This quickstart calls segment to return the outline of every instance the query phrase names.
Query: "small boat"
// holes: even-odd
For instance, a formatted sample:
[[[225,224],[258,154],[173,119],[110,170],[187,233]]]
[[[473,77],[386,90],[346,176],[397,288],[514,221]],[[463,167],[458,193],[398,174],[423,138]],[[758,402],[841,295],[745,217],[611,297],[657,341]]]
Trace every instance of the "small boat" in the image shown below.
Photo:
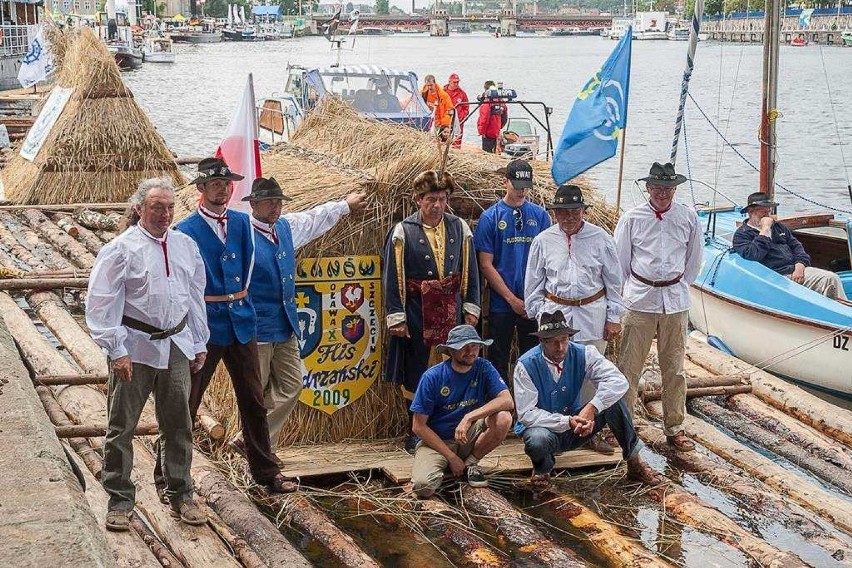
[[[107,48],[113,55],[120,70],[125,71],[138,69],[142,66],[143,58],[141,50],[134,48],[123,42],[107,43]]]
[[[254,28],[246,26],[245,27],[241,27],[227,28],[223,28],[221,32],[223,41],[248,41],[263,40],[263,36],[258,36]]]
[[[220,31],[215,29],[213,21],[206,21],[199,25],[191,25],[180,29],[180,31],[175,31],[170,34],[170,39],[176,43],[190,43],[194,44],[209,43],[217,43],[222,41],[223,37]]]
[[[393,30],[383,28],[379,27],[363,27],[356,33],[360,33],[361,35],[376,36],[392,35],[394,34]]]
[[[848,30],[844,30],[841,34],[841,38],[843,41],[844,45],[848,47],[852,47],[852,31]]]
[[[144,45],[142,49],[143,62],[158,63],[171,63],[175,61],[175,54],[173,50],[173,43],[171,39],[164,37],[150,37],[145,39]]]
[[[808,45],[808,41],[803,34],[793,37],[790,41],[790,45],[796,47],[803,47]]]
[[[667,33],[668,39],[674,41],[688,41],[690,34],[690,29],[687,27],[672,27]]]
[[[668,40],[669,38],[666,32],[666,18],[667,14],[664,12],[637,12],[634,19],[634,23],[633,40]]]

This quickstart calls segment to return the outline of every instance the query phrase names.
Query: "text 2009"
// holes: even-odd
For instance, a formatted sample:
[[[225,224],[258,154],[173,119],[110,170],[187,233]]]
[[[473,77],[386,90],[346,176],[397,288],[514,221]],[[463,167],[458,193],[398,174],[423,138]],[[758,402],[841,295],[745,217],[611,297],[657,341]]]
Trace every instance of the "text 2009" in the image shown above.
[[[342,402],[344,405],[349,404],[351,395],[350,393],[350,389],[343,389],[341,390],[331,390],[315,391],[312,404],[314,407],[323,406],[340,406]]]

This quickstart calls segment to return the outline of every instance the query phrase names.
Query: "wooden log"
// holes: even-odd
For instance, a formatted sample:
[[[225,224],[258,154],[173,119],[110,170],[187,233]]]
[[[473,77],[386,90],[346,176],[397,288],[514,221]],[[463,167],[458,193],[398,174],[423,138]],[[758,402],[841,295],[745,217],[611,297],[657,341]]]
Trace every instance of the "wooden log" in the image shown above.
[[[34,229],[41,235],[57,250],[73,264],[82,269],[90,270],[94,264],[95,258],[84,246],[57,226],[42,212],[32,209],[24,209],[20,213],[30,227]]]
[[[226,431],[224,427],[212,414],[204,402],[202,402],[197,413],[197,421],[210,438],[215,441],[220,441],[225,437]]]
[[[701,397],[727,395],[732,395],[751,392],[751,385],[735,385],[731,386],[719,386],[692,388],[688,388],[685,395],[688,399]],[[642,395],[643,402],[658,401],[662,399],[662,390],[650,390],[646,389]]]
[[[230,527],[224,523],[206,503],[201,502],[196,505],[208,516],[208,524],[213,531],[226,543],[240,564],[245,568],[266,568],[271,565],[266,563],[249,545],[246,541],[232,531]],[[302,566],[311,566],[306,563]]]
[[[698,412],[732,432],[736,435],[787,459],[802,469],[811,473],[828,483],[840,488],[848,494],[852,494],[852,472],[845,470],[810,453],[806,449],[783,438],[747,420],[743,420],[741,416],[708,400],[700,399],[693,399],[688,402],[688,407]]]
[[[3,211],[0,215],[0,223],[6,226],[9,230],[13,232],[18,241],[42,261],[46,265],[48,269],[73,269],[74,265],[55,250],[47,243],[41,239],[38,233],[15,217]]]
[[[848,534],[852,536],[852,513],[846,501],[815,485],[806,479],[778,465],[769,459],[727,436],[708,423],[691,416],[686,416],[684,422],[685,432],[707,448],[767,485],[782,495],[787,496],[804,508],[822,517]],[[662,418],[662,406],[660,402],[651,402],[647,407],[652,414]]]
[[[139,535],[163,567],[175,567],[179,568],[185,566],[159,538],[142,519],[139,514],[134,513],[130,520],[131,529]]]
[[[737,395],[727,398],[727,404],[730,409],[746,417],[753,423],[777,435],[783,439],[801,448],[820,459],[852,472],[852,450],[840,444],[835,440],[805,425],[798,420],[765,403],[754,396]]]
[[[32,381],[37,385],[53,386],[68,385],[105,385],[109,379],[108,375],[94,374],[82,374],[78,375],[36,375]]]
[[[80,234],[79,226],[69,217],[55,216],[54,219],[57,226],[64,231],[69,235],[75,239],[79,238]]]
[[[28,301],[39,317],[51,331],[83,370],[88,374],[107,375],[108,371],[107,358],[103,351],[80,326],[67,310],[64,303],[57,295],[51,292],[38,292],[30,295]]]
[[[306,535],[325,550],[335,561],[344,566],[351,567],[378,568],[380,565],[358,546],[351,537],[338,528],[326,515],[302,495],[296,493],[288,495],[282,495],[272,494],[258,498],[259,502],[273,512],[273,517],[277,519],[286,516],[289,521],[289,525]]]
[[[96,234],[89,229],[77,223],[71,215],[66,213],[55,213],[53,217],[58,225],[71,234],[72,230],[75,234],[71,235],[76,238],[94,255],[98,254],[104,243],[98,238]]]
[[[57,212],[75,212],[83,209],[95,211],[108,211],[123,210],[127,208],[127,202],[109,202],[107,203],[82,203],[60,204],[32,205],[23,205],[19,204],[7,205],[0,205],[0,211],[18,211],[24,209],[35,209],[40,211]]]
[[[63,288],[88,288],[88,278],[16,278],[14,279],[6,279],[0,280],[0,290],[55,290]]]
[[[19,262],[23,263],[28,270],[49,270],[48,266],[39,258],[20,243],[10,229],[0,218],[0,241],[4,245],[11,255],[15,257]]]
[[[93,208],[86,206],[85,208],[74,211],[73,217],[76,222],[90,229],[100,231],[117,231],[121,217],[119,215],[94,211]]]
[[[543,566],[554,568],[559,567],[577,567],[586,566],[586,562],[579,557],[570,549],[555,543],[530,522],[522,512],[512,506],[505,498],[487,488],[474,488],[462,483],[461,494],[465,508],[477,515],[477,520],[485,523],[503,539],[514,547],[523,552],[525,561],[532,561]]]
[[[87,442],[84,438],[74,438],[73,437],[65,440],[74,450],[83,461],[86,467],[97,480],[100,480],[102,468],[102,459],[92,447]],[[42,386],[37,386],[36,391],[45,410],[52,423],[56,426],[72,426],[73,424],[65,412],[54,397],[52,392],[48,387]]]
[[[666,442],[663,430],[646,422],[637,422],[637,431],[644,443],[666,457],[670,462],[695,475],[703,482],[727,494],[731,495],[751,513],[758,514],[783,524],[786,528],[800,534],[804,540],[821,548],[833,559],[852,559],[852,547],[837,537],[823,526],[813,521],[812,514],[790,500],[772,491],[768,486],[736,469],[714,454],[707,455],[699,451],[689,452],[677,452]]]
[[[86,438],[101,437],[106,436],[107,429],[105,426],[89,425],[72,425],[68,426],[56,426],[55,431],[58,438],[78,438],[82,437]],[[158,435],[158,428],[156,424],[138,424],[134,432],[136,436],[153,435]]]
[[[307,567],[311,564],[302,556],[278,530],[253,504],[245,495],[237,490],[201,452],[194,451],[191,471],[196,491],[207,503],[227,524],[240,539],[244,540],[262,560],[265,566]]]
[[[826,434],[842,442],[848,447],[852,447],[852,412],[839,407],[810,394],[802,389],[755,368],[735,358],[731,357],[696,339],[690,338],[688,342],[687,357],[695,363],[718,374],[747,374],[752,384],[752,393],[765,402],[793,416],[817,430]]]
[[[546,491],[539,496],[543,502],[538,506],[547,508],[552,515],[568,523],[585,535],[588,543],[601,558],[611,566],[630,566],[634,568],[654,567],[661,568],[673,566],[650,551],[640,543],[621,534],[617,528],[569,495]]]
[[[103,230],[105,231],[99,231],[98,236],[100,240],[104,243],[108,243],[115,239],[118,233],[116,232]]]
[[[105,536],[117,566],[121,568],[159,568],[161,564],[137,532],[133,531],[121,532],[108,531],[104,529]],[[85,495],[90,508],[103,529],[105,525],[109,499],[108,495],[82,461],[77,461],[79,468],[83,474],[86,484]],[[72,457],[75,452],[69,452]]]

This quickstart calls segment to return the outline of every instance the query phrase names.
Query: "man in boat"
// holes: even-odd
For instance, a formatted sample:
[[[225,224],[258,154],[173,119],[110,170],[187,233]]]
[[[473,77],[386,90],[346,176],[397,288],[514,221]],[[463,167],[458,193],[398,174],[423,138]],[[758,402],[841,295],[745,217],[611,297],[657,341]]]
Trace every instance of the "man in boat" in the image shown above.
[[[520,354],[535,346],[535,339],[529,334],[535,330],[536,323],[527,312],[524,305],[525,283],[525,272],[531,244],[534,238],[550,226],[550,218],[545,209],[527,200],[527,193],[533,185],[533,169],[527,161],[515,160],[507,164],[504,197],[481,214],[474,233],[474,246],[477,252],[481,274],[488,281],[490,289],[488,327],[488,337],[495,342],[488,350],[488,359],[497,369],[504,381],[508,380],[512,342],[516,332]]]
[[[280,434],[285,423],[298,401],[303,385],[298,338],[299,323],[295,295],[296,250],[330,230],[343,216],[363,208],[365,193],[352,193],[343,200],[323,204],[307,211],[282,214],[283,200],[289,200],[276,180],[260,177],[253,182],[251,193],[242,199],[249,202],[252,210],[251,222],[255,235],[255,263],[249,288],[249,293],[257,315],[257,350],[271,446],[273,450],[277,447]],[[231,444],[245,456],[245,443],[241,433]]]
[[[463,220],[446,212],[449,197],[455,186],[451,175],[430,170],[418,175],[413,184],[413,194],[419,210],[393,227],[388,236],[385,246],[383,284],[386,320],[390,337],[385,374],[388,379],[400,385],[405,399],[412,400],[422,375],[427,368],[442,360],[435,348],[445,341],[451,328],[461,323],[476,325],[480,314],[479,278],[470,228]],[[413,434],[406,443],[406,449],[412,452],[417,441]]]
[[[191,525],[205,525],[206,517],[193,501],[193,485],[190,473],[192,450],[192,422],[189,409],[190,372],[201,368],[205,361],[209,334],[203,300],[205,281],[204,266],[196,243],[185,235],[169,229],[174,213],[174,191],[171,180],[165,178],[144,180],[130,200],[131,216],[129,228],[100,251],[90,276],[87,297],[86,322],[93,340],[107,351],[110,362],[109,397],[102,483],[109,496],[106,529],[127,532],[135,498],[135,485],[131,479],[134,431],[145,403],[153,392],[166,469],[164,484],[172,515]]]
[[[756,192],[749,195],[746,207],[741,210],[748,215],[748,220],[738,228],[733,237],[733,249],[744,258],[758,262],[798,283],[832,299],[847,300],[840,278],[836,273],[810,266],[810,258],[801,243],[787,226],[777,221],[772,209],[779,204],[770,200],[765,193]]]
[[[464,127],[462,123],[467,117],[470,111],[469,106],[469,99],[467,94],[460,86],[460,78],[458,74],[452,73],[449,77],[448,82],[444,87],[445,91],[451,99],[456,115],[456,120],[458,125],[458,133],[453,142],[454,147],[459,148],[461,145]]]
[[[593,346],[572,342],[571,337],[580,332],[570,327],[561,311],[542,312],[537,333],[539,345],[523,354],[516,365],[514,375],[514,390],[518,419],[516,430],[523,438],[526,453],[534,464],[531,482],[535,489],[546,489],[550,484],[550,473],[554,467],[557,454],[577,448],[587,443],[595,433],[608,426],[618,442],[627,465],[628,478],[652,485],[660,484],[663,479],[638,455],[641,448],[624,396],[628,389],[628,382],[624,375]],[[585,382],[594,385],[593,397],[587,402],[582,402],[580,391]]]
[[[489,484],[477,463],[502,443],[511,428],[513,404],[510,393],[494,366],[479,355],[482,346],[491,344],[490,340],[482,341],[472,325],[459,325],[450,330],[445,344],[438,346],[439,352],[448,355],[449,359],[430,368],[423,374],[411,406],[414,433],[421,439],[416,448],[411,476],[414,494],[422,500],[431,497],[439,487],[448,466],[454,477],[459,478],[466,472],[467,483],[473,487],[484,487]]]
[[[624,310],[621,297],[622,279],[613,238],[601,228],[585,220],[585,213],[590,206],[585,203],[581,188],[575,185],[564,184],[557,188],[554,198],[547,208],[554,211],[557,223],[533,239],[526,269],[525,305],[528,314],[536,319],[546,312],[552,313],[560,310],[572,326],[580,330],[573,341],[579,344],[592,346],[601,354],[605,353],[609,341],[615,339],[621,332],[620,320]],[[589,444],[593,450],[611,454],[615,449],[599,435],[591,437]],[[591,400],[595,389],[591,383],[585,383],[581,393],[582,403]]]
[[[283,475],[271,449],[258,357],[256,313],[248,290],[255,263],[255,237],[248,215],[228,208],[232,190],[231,182],[242,180],[243,176],[233,172],[221,158],[205,158],[198,164],[198,175],[191,183],[195,184],[201,196],[198,208],[174,227],[196,241],[205,265],[206,283],[204,293],[210,337],[206,347],[207,357],[203,367],[192,375],[192,385],[189,402],[191,415],[195,419],[204,394],[220,361],[224,361],[233,387],[244,435],[246,456],[252,476],[257,483],[272,492],[288,492],[296,490],[297,486]],[[155,484],[159,477],[159,466],[155,471]]]
[[[421,90],[421,96],[428,107],[433,114],[433,126],[435,133],[440,139],[444,141],[451,135],[450,130],[452,127],[453,107],[453,103],[450,97],[444,89],[438,85],[434,76],[430,74],[424,77],[424,85]]]
[[[683,432],[683,423],[686,412],[686,375],[683,368],[690,301],[689,288],[699,273],[702,260],[703,236],[696,212],[691,208],[673,201],[676,187],[688,179],[676,172],[673,165],[654,162],[648,176],[638,181],[645,181],[650,200],[624,213],[619,220],[614,235],[623,282],[622,299],[626,311],[621,321],[623,332],[618,367],[628,380],[627,406],[632,416],[637,397],[640,374],[655,336],[662,379],[662,399],[666,441],[679,451],[692,451],[695,445]]]
[[[501,130],[508,120],[508,111],[507,107],[495,93],[494,89],[496,84],[492,81],[486,81],[483,94],[478,97],[480,104],[477,124],[478,132],[482,139],[482,150],[489,153],[496,153],[497,145],[497,139],[499,138]]]

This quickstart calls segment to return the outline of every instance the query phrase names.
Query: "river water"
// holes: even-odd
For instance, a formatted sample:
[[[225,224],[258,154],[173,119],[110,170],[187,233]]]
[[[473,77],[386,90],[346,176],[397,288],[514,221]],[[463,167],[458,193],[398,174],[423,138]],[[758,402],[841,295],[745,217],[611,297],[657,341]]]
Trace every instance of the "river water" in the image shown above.
[[[125,74],[125,80],[171,148],[182,156],[203,156],[214,151],[240,96],[247,73],[253,72],[258,99],[284,89],[287,63],[324,66],[334,61],[327,42],[322,36],[273,42],[177,45],[177,62],[171,65],[146,63],[140,70]],[[426,34],[358,37],[354,50],[343,53],[343,63],[372,64],[415,71],[420,79],[431,72],[442,82],[453,72],[460,74],[462,86],[473,99],[487,79],[501,81],[525,100],[541,100],[553,108],[551,121],[555,143],[578,91],[605,60],[616,43],[596,37],[537,37],[499,38],[477,33],[432,39]],[[852,115],[848,101],[852,85],[852,49],[813,46],[804,48],[782,46],[779,94],[779,160],[777,182],[820,203],[852,211],[846,184],[852,173]],[[687,46],[685,42],[634,42],[625,158],[624,207],[643,199],[633,180],[645,175],[652,161],[668,161]],[[699,44],[691,90],[698,104],[743,156],[755,165],[759,160],[758,137],[762,51],[760,46],[706,42]],[[686,116],[688,152],[681,141],[677,169],[741,202],[758,186],[758,174],[728,147],[724,147],[708,122],[689,101]],[[602,191],[614,199],[619,161],[614,157],[587,173]],[[681,186],[678,199],[688,203],[723,199],[699,183]],[[816,207],[779,189],[778,197],[785,207],[802,211]],[[464,135],[467,142],[479,144],[473,123]],[[844,168],[841,151],[845,151],[848,167]]]

